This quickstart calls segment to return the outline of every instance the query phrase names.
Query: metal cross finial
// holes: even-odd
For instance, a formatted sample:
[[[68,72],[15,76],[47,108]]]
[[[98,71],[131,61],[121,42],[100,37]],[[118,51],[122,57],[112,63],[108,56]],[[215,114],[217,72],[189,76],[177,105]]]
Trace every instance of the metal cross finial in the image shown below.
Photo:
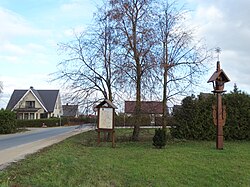
[[[216,54],[217,52],[217,58],[219,62],[219,56],[221,52],[221,48],[219,47],[218,46],[215,50]]]

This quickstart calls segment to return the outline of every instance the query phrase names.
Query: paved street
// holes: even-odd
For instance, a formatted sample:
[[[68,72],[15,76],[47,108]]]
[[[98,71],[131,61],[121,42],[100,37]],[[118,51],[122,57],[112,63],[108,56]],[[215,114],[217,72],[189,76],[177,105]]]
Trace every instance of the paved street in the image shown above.
[[[36,141],[54,136],[65,133],[70,132],[76,129],[77,126],[70,126],[68,127],[64,127],[46,128],[31,128],[30,131],[23,133],[16,134],[10,135],[0,135],[0,150],[3,150],[9,148],[18,146],[23,144],[30,143]]]
[[[77,134],[83,132],[93,129],[93,125],[89,124],[90,125],[86,125],[80,126],[60,127],[52,128],[34,128],[27,132],[23,133],[7,135],[0,135],[0,170],[6,167],[10,163],[24,158],[26,154],[31,154],[43,148],[59,142],[69,137]]]

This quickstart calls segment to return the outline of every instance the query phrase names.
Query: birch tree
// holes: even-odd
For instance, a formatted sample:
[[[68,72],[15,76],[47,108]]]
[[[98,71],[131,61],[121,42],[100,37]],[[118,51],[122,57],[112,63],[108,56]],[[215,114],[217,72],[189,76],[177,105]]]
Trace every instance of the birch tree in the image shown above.
[[[154,64],[154,61],[151,49],[154,44],[154,34],[153,30],[151,26],[153,17],[152,18],[151,0],[109,0],[110,7],[109,14],[110,20],[113,21],[116,32],[116,36],[118,40],[118,44],[117,48],[121,60],[119,65],[121,78],[129,83],[130,87],[135,88],[136,94],[136,104],[134,113],[137,119],[134,126],[134,132],[133,130],[132,140],[138,141],[141,119],[141,101],[142,83],[146,84],[148,79],[148,75]]]
[[[163,110],[163,128],[166,128],[167,122],[167,101],[173,97],[177,95],[179,96],[184,95],[185,92],[190,91],[190,88],[197,83],[196,81],[199,76],[204,73],[205,63],[211,57],[209,52],[206,47],[201,40],[194,37],[194,29],[186,24],[187,23],[188,11],[183,8],[185,7],[177,8],[181,6],[179,6],[176,1],[161,1],[158,14],[158,23],[156,27],[158,35],[159,41],[156,55],[160,56],[160,67],[163,72],[162,80],[162,88]]]
[[[3,92],[3,84],[1,80],[0,83],[0,97],[1,99],[1,95]]]

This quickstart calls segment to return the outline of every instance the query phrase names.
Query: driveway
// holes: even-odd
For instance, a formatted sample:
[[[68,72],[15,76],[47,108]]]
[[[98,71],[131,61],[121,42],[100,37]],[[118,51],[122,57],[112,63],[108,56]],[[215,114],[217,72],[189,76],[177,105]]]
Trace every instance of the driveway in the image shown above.
[[[30,128],[29,131],[22,133],[7,135],[0,135],[0,169],[2,169],[9,165],[12,162],[14,162],[24,158],[27,154],[31,154],[43,148],[59,142],[71,136],[84,132],[88,131],[93,129],[93,125],[84,125],[82,126],[59,127],[53,128]]]

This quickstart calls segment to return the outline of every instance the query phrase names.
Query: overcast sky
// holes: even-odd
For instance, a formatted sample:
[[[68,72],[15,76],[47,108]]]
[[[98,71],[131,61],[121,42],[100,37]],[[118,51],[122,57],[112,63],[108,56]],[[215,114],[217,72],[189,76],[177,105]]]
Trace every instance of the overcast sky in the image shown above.
[[[57,65],[60,60],[60,56],[57,51],[57,43],[72,40],[72,30],[82,30],[88,26],[92,21],[93,11],[94,13],[99,0],[5,0],[0,0],[0,21],[1,25],[0,34],[0,79],[3,83],[4,88],[4,92],[0,100],[0,108],[5,108],[10,97],[14,89],[28,89],[31,85],[36,89],[60,89],[60,85],[53,83],[48,83],[49,75],[57,70]],[[191,22],[197,26],[197,34],[204,38],[209,47],[219,47],[223,50],[220,55],[221,67],[232,81],[225,86],[228,91],[233,90],[233,84],[237,83],[239,89],[250,93],[250,85],[248,82],[250,78],[250,53],[248,53],[248,48],[250,41],[250,0],[183,0],[179,2],[187,3],[187,6],[191,8],[192,12]],[[201,86],[201,92],[210,92],[213,87],[204,82]],[[204,78],[208,79],[215,69],[215,67]]]

